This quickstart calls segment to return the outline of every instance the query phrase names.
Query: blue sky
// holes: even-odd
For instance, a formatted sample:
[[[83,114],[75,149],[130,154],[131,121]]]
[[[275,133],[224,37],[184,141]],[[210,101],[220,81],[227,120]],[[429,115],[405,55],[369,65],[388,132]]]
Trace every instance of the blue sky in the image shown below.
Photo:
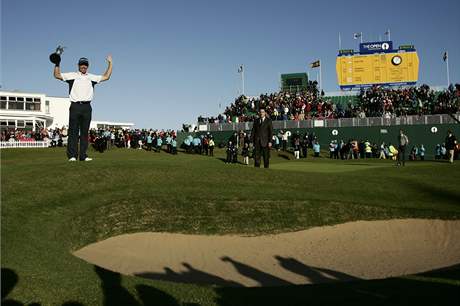
[[[78,58],[84,56],[90,58],[90,73],[102,74],[106,67],[105,56],[111,53],[115,62],[112,80],[97,86],[93,106],[93,118],[97,120],[110,120],[136,123],[136,127],[179,128],[183,122],[195,122],[198,115],[217,115],[220,103],[223,107],[230,104],[238,92],[240,85],[237,69],[239,64],[245,64],[246,93],[252,95],[279,90],[279,73],[308,71],[308,63],[318,59],[322,60],[323,86],[326,91],[338,91],[335,69],[339,31],[342,38],[342,48],[357,48],[358,44],[352,33],[362,31],[365,40],[376,41],[389,27],[395,47],[401,44],[414,44],[418,51],[420,60],[419,84],[446,85],[446,71],[441,55],[448,49],[451,82],[460,82],[460,1],[441,0],[424,3],[420,1],[254,1],[198,1],[123,1],[1,0],[1,43],[0,82],[3,89],[43,93],[55,96],[65,96],[68,92],[65,84],[53,79],[49,55],[60,42],[67,46],[61,66],[63,71],[75,71]]]

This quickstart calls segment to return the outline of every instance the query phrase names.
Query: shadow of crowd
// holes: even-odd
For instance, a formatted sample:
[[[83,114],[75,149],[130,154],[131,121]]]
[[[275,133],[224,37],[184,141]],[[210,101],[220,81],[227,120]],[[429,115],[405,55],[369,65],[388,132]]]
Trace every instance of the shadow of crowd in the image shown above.
[[[316,283],[315,285],[302,285],[294,286],[287,281],[238,261],[229,257],[221,257],[222,261],[232,264],[241,275],[253,279],[263,287],[254,288],[244,287],[243,285],[197,269],[187,263],[182,263],[186,271],[178,273],[165,266],[164,273],[145,273],[137,275],[151,279],[185,283],[214,284],[218,287],[212,287],[216,294],[214,301],[217,305],[370,305],[454,305],[459,301],[460,265],[446,269],[424,273],[415,277],[368,281],[361,281],[357,278],[341,272],[309,266],[293,258],[279,256],[275,256],[280,266],[289,271],[302,276],[308,281]],[[197,303],[181,303],[173,296],[155,287],[146,285],[135,285],[135,295],[122,285],[122,275],[97,266],[93,267],[100,280],[103,299],[100,305],[109,306],[117,305],[130,306],[144,306],[151,305],[174,306],[197,306]],[[17,284],[19,278],[15,271],[7,268],[1,268],[1,305],[10,306],[42,306],[39,302],[25,304],[7,297]],[[61,306],[84,306],[79,301],[68,301]],[[446,277],[454,282],[431,281],[436,277]]]

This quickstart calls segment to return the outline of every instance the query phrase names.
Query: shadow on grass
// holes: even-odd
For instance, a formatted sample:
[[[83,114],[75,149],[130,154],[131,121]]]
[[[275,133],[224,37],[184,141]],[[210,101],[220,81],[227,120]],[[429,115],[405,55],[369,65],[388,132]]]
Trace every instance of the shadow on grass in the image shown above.
[[[456,270],[448,270],[421,274],[414,277],[384,279],[386,280],[359,281],[297,286],[263,288],[215,288],[217,295],[215,302],[220,306],[237,305],[341,305],[457,305],[460,298],[460,283],[452,284],[460,278],[460,267]]]
[[[219,306],[238,305],[374,305],[457,305],[460,297],[460,265],[407,277],[368,281],[339,282],[326,284],[253,288],[231,287],[219,287],[213,289],[216,295],[214,302]],[[179,305],[200,306],[197,304],[181,304],[172,296],[154,287],[145,285],[136,285],[137,298],[121,284],[121,275],[117,273],[95,266],[95,271],[101,280],[101,285],[103,296],[103,305],[145,306],[150,305],[179,306]],[[294,259],[276,256],[281,266],[292,272],[306,277],[311,280],[357,280],[355,278],[340,272],[306,266]],[[2,305],[18,305],[37,306],[41,303],[31,303],[25,304],[7,297],[17,284],[19,279],[18,275],[12,270],[7,268],[1,268]],[[234,265],[237,270],[244,275],[265,283],[267,279],[274,279],[266,273],[249,266],[228,258],[221,259]],[[84,306],[80,302],[68,301],[61,306]],[[200,274],[204,273],[184,263],[191,273]],[[214,278],[212,274],[206,273],[206,278]],[[315,270],[314,275],[310,270]],[[324,274],[322,277],[316,274]]]
[[[226,158],[218,157],[217,159],[227,164],[239,164],[244,165],[244,163],[243,163],[239,161],[238,161],[234,163],[232,162],[228,163]]]
[[[286,160],[290,160],[290,156],[286,154],[280,153],[278,153],[278,157],[282,158]]]
[[[460,192],[458,191],[447,190],[439,186],[435,186],[417,181],[405,180],[401,181],[403,185],[417,192],[425,195],[430,198],[438,198],[438,199],[453,205],[460,206]]]
[[[95,271],[101,280],[101,286],[104,297],[103,305],[106,306],[118,305],[133,306],[161,305],[170,306],[179,306],[179,304],[175,298],[164,292],[151,286],[141,285],[136,286],[136,289],[140,302],[125,288],[121,285],[121,276],[119,273],[113,272],[97,266],[94,267]]]
[[[189,271],[178,273],[166,268],[165,273],[149,274],[143,274],[139,276],[177,282],[211,282],[225,287],[218,287],[214,289],[216,296],[215,300],[216,304],[221,306],[246,305],[374,305],[456,305],[460,297],[460,265],[447,269],[429,272],[413,276],[370,281],[362,280],[344,273],[322,268],[310,267],[292,258],[275,256],[281,266],[291,272],[303,276],[308,280],[320,284],[293,286],[288,282],[277,277],[228,257],[220,258],[226,262],[231,263],[240,274],[255,281],[264,287],[252,288],[237,286],[232,282],[193,268],[187,264],[183,264]]]
[[[1,305],[4,306],[40,306],[41,303],[36,302],[25,304],[16,300],[7,298],[8,296],[17,284],[19,280],[18,276],[14,270],[7,268],[1,268]],[[64,306],[84,306],[80,302],[72,301],[68,301],[61,305]]]

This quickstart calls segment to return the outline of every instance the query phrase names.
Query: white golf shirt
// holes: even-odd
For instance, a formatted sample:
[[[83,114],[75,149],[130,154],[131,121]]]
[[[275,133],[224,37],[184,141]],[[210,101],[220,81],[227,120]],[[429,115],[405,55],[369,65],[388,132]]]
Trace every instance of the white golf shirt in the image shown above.
[[[93,99],[94,89],[94,85],[100,83],[102,76],[88,73],[84,74],[78,71],[78,72],[61,73],[63,80],[69,84],[69,93],[70,101],[73,102],[91,101]]]

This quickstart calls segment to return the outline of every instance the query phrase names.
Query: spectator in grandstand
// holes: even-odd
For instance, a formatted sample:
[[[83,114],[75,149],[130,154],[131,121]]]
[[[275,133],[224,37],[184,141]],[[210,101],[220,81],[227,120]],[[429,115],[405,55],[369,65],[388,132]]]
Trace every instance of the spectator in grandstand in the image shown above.
[[[409,139],[408,139],[407,135],[405,135],[403,130],[401,129],[400,129],[398,137],[398,152],[399,152],[397,156],[398,156],[397,166],[405,166],[405,153],[406,147],[409,143]]]
[[[245,140],[246,136],[246,132],[245,134],[244,130],[240,130],[239,134],[238,135],[238,148],[242,147],[243,149]]]
[[[262,155],[264,162],[264,168],[269,168],[269,151],[272,146],[273,130],[272,123],[271,119],[267,118],[266,115],[265,109],[261,108],[259,112],[259,118],[254,122],[253,127],[251,133],[251,141],[254,147],[254,151],[255,167],[260,167],[260,160]]]
[[[236,122],[255,121],[258,108],[265,108],[268,117],[274,120],[306,120],[316,118],[323,119],[340,118],[344,117],[348,118],[355,117],[361,118],[372,117],[382,117],[389,119],[399,116],[448,113],[455,113],[460,111],[460,84],[451,87],[447,90],[437,94],[425,84],[419,87],[409,87],[401,89],[387,88],[376,86],[361,91],[355,106],[349,103],[345,109],[339,104],[334,104],[330,99],[318,94],[317,85],[312,83],[307,90],[295,93],[281,92],[269,94],[263,94],[258,97],[250,98],[243,96],[238,97],[218,118],[222,118],[221,122]]]
[[[448,154],[449,162],[452,163],[453,163],[454,157],[454,150],[457,144],[457,140],[451,130],[448,130],[446,140],[445,139],[446,147],[447,152],[448,150]]]

